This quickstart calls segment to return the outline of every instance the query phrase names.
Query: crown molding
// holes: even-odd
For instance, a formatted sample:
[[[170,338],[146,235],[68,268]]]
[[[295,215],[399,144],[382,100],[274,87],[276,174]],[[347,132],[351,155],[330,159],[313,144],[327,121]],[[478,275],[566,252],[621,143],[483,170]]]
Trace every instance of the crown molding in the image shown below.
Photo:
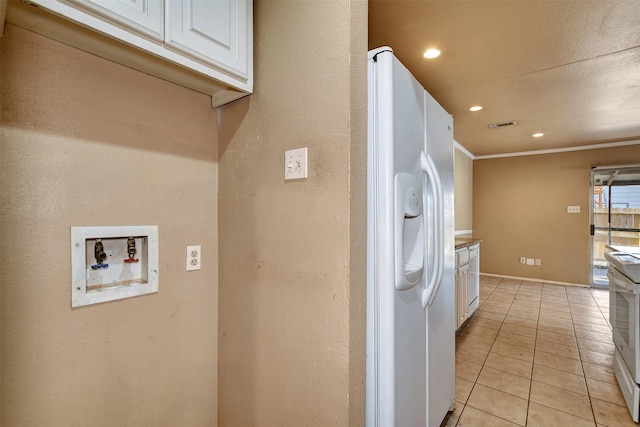
[[[509,153],[489,155],[476,156],[472,159],[477,160],[513,157],[547,154],[562,153],[567,152],[588,150],[608,148],[635,145],[640,144],[640,140],[631,140],[629,141],[622,141],[609,143],[595,144],[580,146],[561,148],[542,150]]]

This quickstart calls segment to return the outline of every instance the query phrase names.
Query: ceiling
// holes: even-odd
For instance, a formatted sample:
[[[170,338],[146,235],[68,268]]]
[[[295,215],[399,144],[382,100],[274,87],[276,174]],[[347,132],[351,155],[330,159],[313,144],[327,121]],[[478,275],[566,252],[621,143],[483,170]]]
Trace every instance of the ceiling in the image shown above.
[[[640,142],[640,0],[525,1],[521,0],[495,1],[369,0],[369,49],[389,45],[398,58],[454,118],[454,139],[476,156],[482,156],[572,147],[626,141]],[[423,59],[423,52],[430,47],[441,49],[441,55],[434,59]],[[512,120],[519,122],[514,126],[491,129],[487,125]],[[484,106],[480,112],[470,112],[469,108],[475,105]],[[542,138],[531,137],[536,132],[545,133]]]

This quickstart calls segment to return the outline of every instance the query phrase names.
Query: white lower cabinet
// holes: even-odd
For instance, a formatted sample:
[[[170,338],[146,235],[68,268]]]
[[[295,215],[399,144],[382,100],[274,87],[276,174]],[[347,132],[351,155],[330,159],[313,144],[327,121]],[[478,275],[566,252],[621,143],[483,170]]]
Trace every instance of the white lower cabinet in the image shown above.
[[[469,317],[468,302],[467,304],[468,296],[469,266],[468,263],[457,268],[456,273],[456,313],[457,323],[456,328],[460,328],[465,321]]]
[[[465,321],[469,317],[468,304],[469,263],[469,251],[467,246],[456,250],[456,320],[456,328],[458,329]]]
[[[466,246],[456,250],[456,316],[457,328],[461,327],[467,319],[473,315],[479,304],[479,244],[475,243],[470,246]]]

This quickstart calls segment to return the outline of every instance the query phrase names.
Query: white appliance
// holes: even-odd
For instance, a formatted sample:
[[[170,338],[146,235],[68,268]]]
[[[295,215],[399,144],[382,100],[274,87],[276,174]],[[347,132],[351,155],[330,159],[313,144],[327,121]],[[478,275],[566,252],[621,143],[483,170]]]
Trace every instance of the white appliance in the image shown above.
[[[367,300],[366,425],[372,427],[438,426],[453,407],[455,395],[455,308],[453,178],[453,119],[424,89],[394,55],[390,48],[386,47],[368,52],[368,183]]]
[[[609,252],[604,255],[611,264],[608,272],[610,295],[610,320],[615,348],[613,366],[616,378],[634,421],[638,422],[640,418],[640,350],[638,346],[640,341],[640,255],[620,252]]]

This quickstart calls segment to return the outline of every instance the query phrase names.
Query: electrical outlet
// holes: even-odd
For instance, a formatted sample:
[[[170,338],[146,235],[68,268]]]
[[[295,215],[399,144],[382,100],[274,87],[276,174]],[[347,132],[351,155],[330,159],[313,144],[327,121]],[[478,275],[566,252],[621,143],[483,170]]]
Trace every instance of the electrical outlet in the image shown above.
[[[285,180],[303,179],[307,178],[307,147],[298,149],[285,151]]]
[[[535,259],[535,264],[536,266],[540,266],[541,264],[541,260],[539,259]]]
[[[526,258],[524,257],[520,257],[520,264],[526,264]]]
[[[187,246],[186,253],[186,270],[188,271],[201,270],[201,245],[195,245],[193,246]]]

